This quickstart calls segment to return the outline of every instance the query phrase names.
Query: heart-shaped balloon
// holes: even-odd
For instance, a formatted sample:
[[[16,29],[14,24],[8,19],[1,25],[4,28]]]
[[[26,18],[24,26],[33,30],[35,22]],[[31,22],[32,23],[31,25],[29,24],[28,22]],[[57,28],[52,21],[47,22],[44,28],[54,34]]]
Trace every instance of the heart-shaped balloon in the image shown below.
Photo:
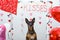
[[[59,22],[60,22],[60,6],[56,6],[51,9],[51,14],[54,19]]]
[[[50,32],[50,34],[49,39],[52,40],[58,40],[59,39],[60,40],[59,38],[60,36],[60,27],[55,27],[57,28],[53,28]]]
[[[17,12],[17,6],[18,0],[0,0],[0,9],[5,11],[8,12],[13,13],[11,14],[16,14]]]

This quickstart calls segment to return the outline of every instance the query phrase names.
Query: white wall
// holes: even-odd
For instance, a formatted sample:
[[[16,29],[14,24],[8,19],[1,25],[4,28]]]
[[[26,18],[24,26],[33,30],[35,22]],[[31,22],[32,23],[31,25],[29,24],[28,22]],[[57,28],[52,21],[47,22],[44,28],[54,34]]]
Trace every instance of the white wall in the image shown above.
[[[13,34],[14,32],[13,39],[16,40],[25,40],[25,37],[28,30],[27,29],[27,24],[25,22],[25,18],[29,18],[27,19],[34,18],[35,16],[35,21],[34,28],[37,34],[37,36],[38,40],[48,40],[47,35],[48,37],[49,32],[47,31],[51,30],[51,28],[47,26],[47,23],[49,20],[50,19],[46,17],[46,15],[48,12],[49,11],[45,12],[33,11],[32,12],[28,11],[27,12],[25,8],[24,10],[25,5],[26,7],[27,8],[29,7],[27,6],[26,5],[32,4],[31,5],[35,4],[41,5],[43,3],[40,4],[40,0],[35,0],[37,1],[33,0],[35,2],[31,4],[29,1],[32,1],[30,0],[21,0],[21,2],[22,3],[18,3],[17,11],[17,15],[13,15],[13,19],[14,17],[13,22],[13,28],[14,26]],[[5,12],[0,10],[0,14],[2,13],[5,14],[1,17],[0,15],[0,19],[2,18],[3,20],[4,21],[0,21],[0,24],[4,24],[9,22],[7,20],[11,18],[11,17],[6,16],[10,13]],[[52,18],[50,18],[52,22],[51,24],[53,28],[55,27],[59,27],[60,25],[60,23],[59,23],[55,20]],[[52,4],[53,8],[54,6],[59,5],[59,1],[57,0],[55,3],[55,0],[53,0],[53,6]],[[44,1],[48,4],[47,5],[46,4],[47,8],[51,7],[51,4],[47,2],[50,0],[45,0],[47,1],[43,0]],[[42,24],[39,24],[39,23],[41,20]],[[29,14],[32,13],[32,16]],[[19,8],[22,6],[23,8]],[[37,8],[39,9],[40,8],[36,7]],[[41,18],[42,19],[39,18],[40,16]],[[30,7],[30,9],[31,9],[31,8]],[[56,26],[56,24],[57,24],[57,25]],[[9,28],[8,27],[8,29],[9,29]],[[46,30],[46,28],[47,28],[47,29]],[[8,39],[7,38],[7,40],[8,40]],[[19,0],[19,1],[20,1],[20,0]]]

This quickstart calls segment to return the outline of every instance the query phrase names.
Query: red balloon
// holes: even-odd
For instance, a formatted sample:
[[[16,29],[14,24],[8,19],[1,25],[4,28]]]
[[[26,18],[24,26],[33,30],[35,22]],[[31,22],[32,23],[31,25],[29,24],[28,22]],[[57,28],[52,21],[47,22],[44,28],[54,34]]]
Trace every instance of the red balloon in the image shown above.
[[[50,33],[49,40],[60,40],[60,28],[55,28],[51,30]]]
[[[59,22],[60,22],[60,6],[56,6],[51,9],[51,14],[54,19]]]

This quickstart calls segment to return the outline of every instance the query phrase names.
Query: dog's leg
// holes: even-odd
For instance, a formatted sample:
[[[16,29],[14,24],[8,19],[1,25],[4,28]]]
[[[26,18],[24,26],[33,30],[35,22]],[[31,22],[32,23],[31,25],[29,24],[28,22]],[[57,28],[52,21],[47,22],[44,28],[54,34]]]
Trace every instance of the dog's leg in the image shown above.
[[[37,36],[35,32],[34,37],[36,38],[33,40],[37,40]]]
[[[35,40],[37,40],[37,35],[35,33]]]
[[[35,37],[35,40],[37,40],[37,37]]]
[[[26,36],[26,40],[29,40],[28,36],[27,38]]]

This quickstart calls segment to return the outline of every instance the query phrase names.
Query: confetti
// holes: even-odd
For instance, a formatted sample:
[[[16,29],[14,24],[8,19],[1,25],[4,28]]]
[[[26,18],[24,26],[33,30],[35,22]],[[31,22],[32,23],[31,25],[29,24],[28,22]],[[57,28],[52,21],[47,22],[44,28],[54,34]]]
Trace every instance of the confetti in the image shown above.
[[[42,17],[39,17],[40,20]]]
[[[52,28],[52,26],[49,27]]]
[[[51,2],[50,0],[49,3],[53,4],[52,0]]]
[[[21,26],[22,27],[24,27],[22,23]]]
[[[32,16],[32,13],[30,13],[30,16]]]
[[[40,25],[42,22],[39,22]]]
[[[19,8],[24,8],[22,6]]]
[[[0,14],[0,16],[3,16],[5,14]]]
[[[11,20],[8,20],[8,22],[11,22]]]
[[[50,26],[50,24],[47,25]]]

